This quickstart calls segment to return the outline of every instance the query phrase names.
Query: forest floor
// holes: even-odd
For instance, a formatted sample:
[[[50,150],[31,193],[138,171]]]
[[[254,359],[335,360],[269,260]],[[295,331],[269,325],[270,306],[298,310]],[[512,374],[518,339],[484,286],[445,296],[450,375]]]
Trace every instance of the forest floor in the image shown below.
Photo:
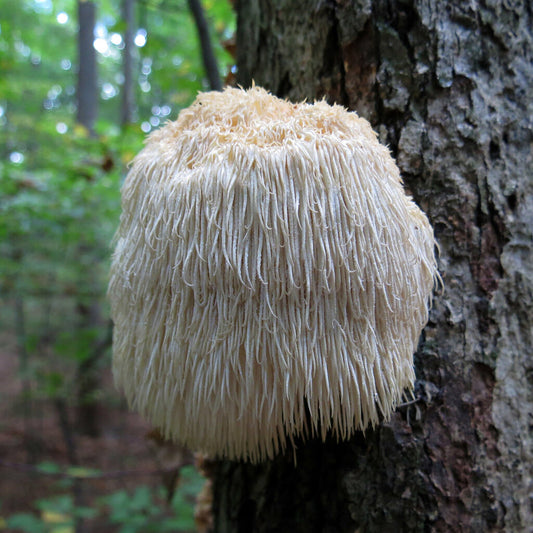
[[[77,507],[92,507],[104,497],[124,491],[130,493],[140,486],[148,487],[152,494],[160,494],[158,502],[169,515],[172,511],[164,498],[164,492],[160,487],[169,477],[168,473],[162,474],[160,470],[172,467],[181,462],[191,464],[192,458],[177,447],[158,444],[152,435],[150,426],[137,414],[130,412],[113,384],[109,368],[104,371],[101,380],[101,395],[99,399],[98,418],[99,435],[95,437],[84,436],[73,430],[65,434],[65,424],[61,424],[57,405],[51,400],[25,402],[21,382],[18,376],[18,361],[14,351],[5,346],[0,349],[0,531],[8,531],[6,519],[17,513],[31,513],[43,521],[43,509],[39,507],[39,500],[63,494],[70,495]],[[120,526],[108,524],[101,515],[95,520],[85,520],[84,533],[95,531],[102,533],[120,531]],[[81,470],[72,470],[72,460],[69,461],[68,438],[71,439],[70,451],[75,453],[76,464]],[[95,479],[78,479],[76,475],[95,470]],[[67,408],[68,419],[74,420],[76,413],[72,408]],[[74,531],[73,527],[53,530],[46,527],[45,531]],[[190,506],[194,508],[194,501],[189,501]],[[50,469],[56,473],[42,472]]]

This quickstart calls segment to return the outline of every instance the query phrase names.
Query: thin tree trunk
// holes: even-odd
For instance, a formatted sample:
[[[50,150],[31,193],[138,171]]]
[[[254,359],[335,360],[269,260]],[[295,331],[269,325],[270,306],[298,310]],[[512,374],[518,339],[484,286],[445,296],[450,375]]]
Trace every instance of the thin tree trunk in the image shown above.
[[[96,18],[96,6],[94,2],[86,0],[78,0],[79,29],[78,36],[79,62],[78,79],[78,109],[77,120],[88,129],[91,135],[95,135],[94,127],[98,111],[98,92],[96,54],[94,46],[94,30]],[[78,399],[77,428],[83,434],[96,437],[99,433],[98,408],[94,395],[98,388],[99,380],[97,373],[96,362],[89,358],[79,365],[77,379],[77,395]],[[100,326],[100,311],[98,302],[85,303],[79,299],[77,307],[81,329],[88,329]],[[84,253],[85,244],[80,244],[80,254]]]
[[[204,66],[211,90],[222,90],[222,85],[215,55],[211,43],[207,21],[200,0],[188,0],[188,6],[194,18],[200,42]]]
[[[78,459],[77,447],[75,437],[72,429],[72,425],[69,420],[67,405],[63,398],[55,398],[54,405],[58,418],[59,425],[62,433],[66,448],[68,461],[71,466],[76,466],[79,464]],[[84,505],[85,501],[82,480],[78,479],[74,479],[72,483],[71,490],[76,507],[80,507]],[[84,519],[80,516],[76,516],[74,526],[75,533],[84,533]]]
[[[253,80],[279,95],[296,101],[323,97],[346,106],[369,119],[398,162],[408,190],[430,218],[440,245],[440,268],[446,291],[437,297],[415,358],[417,403],[399,408],[390,421],[345,443],[312,441],[298,446],[296,468],[291,454],[256,466],[222,460],[215,465],[214,494],[215,531],[220,532],[452,532],[531,532],[533,480],[533,302],[533,123],[532,8],[529,2],[476,2],[393,0],[341,2],[242,0],[237,2],[238,83],[248,87]]]
[[[97,115],[98,102],[97,81],[96,52],[93,45],[96,10],[94,2],[83,0],[78,0],[78,19],[79,23],[78,42],[78,78],[77,101],[77,118],[78,122],[87,128],[92,135],[94,135],[94,128]]]
[[[77,410],[77,421],[76,426],[79,433],[91,437],[98,437],[100,433],[100,420],[101,412],[100,403],[97,398],[97,392],[100,386],[100,370],[99,365],[107,347],[111,341],[110,334],[106,332],[106,337],[102,340],[94,343],[90,354],[78,364],[76,375]],[[80,322],[79,327],[81,332],[93,329],[102,329],[103,323],[101,315],[100,302],[94,301],[89,303],[78,301],[77,308]],[[91,285],[96,286],[96,281],[91,279]]]
[[[19,359],[19,371],[22,387],[22,410],[24,430],[24,442],[26,450],[26,459],[29,463],[35,461],[37,449],[34,441],[33,412],[32,388],[30,379],[29,360],[29,356],[27,348],[26,323],[26,316],[24,299],[20,293],[15,296],[14,308],[15,312],[15,332],[17,339],[17,347]],[[15,257],[19,262],[23,254],[19,252],[15,252]]]
[[[125,125],[133,122],[134,101],[133,64],[133,52],[134,48],[133,35],[135,19],[134,18],[134,0],[123,0],[122,6],[123,14],[123,19],[126,27],[124,39],[123,64],[124,82],[122,92],[121,119],[121,124]]]

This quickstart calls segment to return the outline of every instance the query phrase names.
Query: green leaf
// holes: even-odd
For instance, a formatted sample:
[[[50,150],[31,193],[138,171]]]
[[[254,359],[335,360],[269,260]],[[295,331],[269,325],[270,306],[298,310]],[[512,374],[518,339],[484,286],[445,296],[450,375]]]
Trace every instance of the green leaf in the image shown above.
[[[99,473],[100,471],[96,469],[74,466],[76,467],[69,467],[66,472],[71,476],[82,479],[91,477]]]
[[[74,507],[74,503],[73,498],[71,494],[61,494],[63,495],[58,495],[48,498],[37,500],[35,504],[37,508],[41,511],[53,511],[60,514],[72,514]]]
[[[8,517],[7,522],[8,530],[17,531],[21,531],[29,533],[46,533],[46,527],[41,520],[36,517],[32,514],[28,513],[19,513]]]
[[[49,474],[56,474],[61,472],[62,468],[58,465],[55,463],[48,461],[43,461],[37,465],[37,469],[41,472]]]

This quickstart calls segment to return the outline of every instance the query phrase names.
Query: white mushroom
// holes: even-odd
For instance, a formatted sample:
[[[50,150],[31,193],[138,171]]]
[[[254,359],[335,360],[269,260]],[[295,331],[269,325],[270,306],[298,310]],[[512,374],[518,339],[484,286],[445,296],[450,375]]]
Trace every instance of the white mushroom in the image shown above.
[[[414,383],[413,356],[421,331],[428,319],[428,307],[436,275],[433,232],[425,215],[404,192],[398,170],[387,148],[379,144],[368,122],[341,107],[323,102],[292,104],[255,87],[247,91],[236,89],[202,94],[172,122],[150,136],[146,146],[136,158],[122,189],[123,211],[117,235],[109,291],[115,325],[113,367],[115,379],[133,405],[167,436],[189,447],[216,456],[254,461],[274,457],[295,437],[333,434],[342,440],[388,416]]]

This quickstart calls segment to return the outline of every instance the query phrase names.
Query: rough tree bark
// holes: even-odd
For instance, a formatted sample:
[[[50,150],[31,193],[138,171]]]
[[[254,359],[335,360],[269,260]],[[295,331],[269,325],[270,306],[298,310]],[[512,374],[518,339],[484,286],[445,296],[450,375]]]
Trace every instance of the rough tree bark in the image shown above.
[[[322,98],[342,104],[368,119],[397,159],[407,188],[431,219],[440,245],[440,268],[446,291],[438,295],[415,357],[417,403],[399,409],[390,421],[345,443],[313,441],[298,447],[296,469],[291,454],[256,466],[224,461],[215,464],[214,511],[217,532],[359,532],[446,531],[453,532],[530,531],[533,523],[533,359],[532,355],[533,321],[533,205],[532,122],[533,112],[532,3],[518,0],[475,0],[468,2],[437,0],[298,0],[242,0],[237,3],[238,83],[248,87],[252,80],[279,95],[295,100]]]

